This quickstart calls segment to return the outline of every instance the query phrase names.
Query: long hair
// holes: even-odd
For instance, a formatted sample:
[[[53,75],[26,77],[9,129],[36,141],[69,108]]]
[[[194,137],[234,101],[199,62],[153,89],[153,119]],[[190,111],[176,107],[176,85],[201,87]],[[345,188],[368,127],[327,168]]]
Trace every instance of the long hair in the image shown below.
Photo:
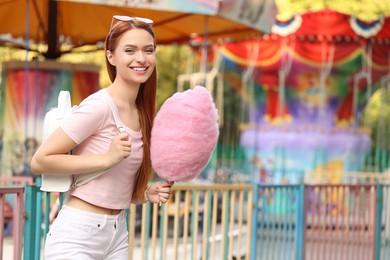
[[[140,168],[137,174],[132,196],[132,200],[138,201],[143,199],[145,190],[152,173],[152,169],[150,157],[150,145],[151,133],[155,112],[155,106],[157,86],[157,72],[155,67],[151,75],[147,80],[147,81],[141,84],[136,100],[136,104],[139,112],[140,120],[140,125],[142,129],[143,151],[143,160]],[[108,35],[105,42],[105,51],[109,50],[109,51],[114,52],[121,36],[127,31],[134,29],[134,28],[143,29],[150,33],[154,40],[155,39],[155,35],[151,25],[139,21],[134,19],[134,20],[127,22],[118,22],[112,29]],[[110,64],[106,55],[106,66],[111,82],[115,81],[116,73],[116,67]],[[156,46],[155,40],[153,45]]]

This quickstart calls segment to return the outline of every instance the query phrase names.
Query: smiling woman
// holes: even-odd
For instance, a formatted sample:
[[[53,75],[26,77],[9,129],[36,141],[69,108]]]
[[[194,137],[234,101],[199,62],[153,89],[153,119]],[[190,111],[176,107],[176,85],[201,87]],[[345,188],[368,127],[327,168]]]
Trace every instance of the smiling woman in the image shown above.
[[[126,226],[125,211],[129,206],[129,201],[136,203],[150,202],[155,203],[167,203],[171,193],[173,182],[155,183],[147,188],[147,183],[151,175],[150,146],[151,131],[154,119],[157,84],[156,73],[156,47],[154,33],[149,19],[134,18],[113,22],[105,43],[105,48],[107,71],[112,84],[88,97],[64,120],[59,128],[52,133],[38,149],[31,162],[32,171],[37,174],[48,173],[62,175],[72,175],[75,182],[86,174],[98,171],[107,170],[104,174],[81,186],[73,187],[69,192],[69,197],[49,231],[45,246],[45,259],[128,259],[128,234]],[[114,111],[121,125],[118,130],[111,109],[104,95],[114,103]],[[115,16],[112,20],[118,20]]]
[[[188,45],[157,45],[156,54],[156,64],[158,72],[158,88],[156,98],[156,111],[158,111],[163,102],[173,94],[177,89],[176,83],[178,75],[186,73],[188,68],[188,64],[191,60],[192,51]],[[96,51],[94,46],[80,48],[82,49],[77,52],[64,54],[59,59],[60,62],[75,63],[90,63],[98,65],[100,67],[99,80],[99,86],[105,87],[111,84],[111,81],[106,71],[105,60],[105,50],[100,50]],[[1,56],[1,46],[0,48],[0,60],[7,57],[7,55]],[[25,51],[19,51],[23,53]]]

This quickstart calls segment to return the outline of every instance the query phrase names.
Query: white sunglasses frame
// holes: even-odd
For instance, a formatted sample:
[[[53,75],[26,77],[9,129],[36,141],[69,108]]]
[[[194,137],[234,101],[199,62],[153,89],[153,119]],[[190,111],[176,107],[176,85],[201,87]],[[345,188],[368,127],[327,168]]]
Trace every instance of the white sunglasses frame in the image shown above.
[[[141,21],[139,22],[144,22],[144,23],[152,25],[154,21],[148,18],[138,17],[134,17],[118,15],[113,15],[111,23],[109,33],[111,33],[114,24],[114,20],[116,20],[124,22],[128,22],[134,20]]]

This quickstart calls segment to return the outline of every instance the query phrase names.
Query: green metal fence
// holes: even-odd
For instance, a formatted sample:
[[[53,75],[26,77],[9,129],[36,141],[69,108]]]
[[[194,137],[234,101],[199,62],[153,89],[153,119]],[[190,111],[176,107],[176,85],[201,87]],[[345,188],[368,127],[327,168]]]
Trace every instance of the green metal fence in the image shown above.
[[[371,184],[275,185],[246,185],[242,184],[216,185],[196,184],[198,185],[176,184],[171,201],[161,206],[149,204],[131,205],[128,215],[129,233],[129,259],[259,259],[263,260],[292,259],[296,260],[307,259],[370,259],[381,260],[390,259],[390,184]],[[26,260],[34,260],[43,259],[41,253],[46,234],[50,225],[50,210],[56,202],[56,195],[40,191],[39,185],[26,185],[25,190],[25,207],[23,255]]]

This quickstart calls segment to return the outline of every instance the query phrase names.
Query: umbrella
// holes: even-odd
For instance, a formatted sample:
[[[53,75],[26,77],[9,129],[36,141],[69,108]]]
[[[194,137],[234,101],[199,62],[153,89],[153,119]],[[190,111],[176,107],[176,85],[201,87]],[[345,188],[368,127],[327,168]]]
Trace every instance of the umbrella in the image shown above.
[[[44,0],[0,0],[0,37],[0,44],[13,44],[21,47],[30,46],[30,49],[34,50],[30,43],[44,44],[48,46],[44,56],[48,58],[58,58],[64,50],[60,46],[70,46],[70,50],[77,47],[87,45],[93,45],[104,41],[113,15],[122,15],[146,17],[154,20],[154,28],[158,44],[186,43],[195,35],[206,38],[210,41],[223,38],[236,39],[252,35],[258,35],[270,28],[275,12],[273,1],[260,1],[257,7],[258,12],[253,16],[253,8],[244,5],[246,0],[233,1],[229,0],[221,2],[216,0],[205,1],[201,0],[182,1],[184,0],[130,1],[139,4],[132,4],[127,1],[88,0],[68,1]],[[205,6],[209,2],[207,9],[191,11],[185,8],[186,4],[191,7],[195,6],[197,1],[201,3],[197,6]],[[246,6],[246,10],[234,10],[241,5]],[[115,1],[116,5],[101,4]],[[172,2],[177,2],[175,8],[171,8]],[[141,5],[137,2],[150,3]],[[256,21],[252,20],[255,15]],[[231,15],[236,12],[236,16]]]

